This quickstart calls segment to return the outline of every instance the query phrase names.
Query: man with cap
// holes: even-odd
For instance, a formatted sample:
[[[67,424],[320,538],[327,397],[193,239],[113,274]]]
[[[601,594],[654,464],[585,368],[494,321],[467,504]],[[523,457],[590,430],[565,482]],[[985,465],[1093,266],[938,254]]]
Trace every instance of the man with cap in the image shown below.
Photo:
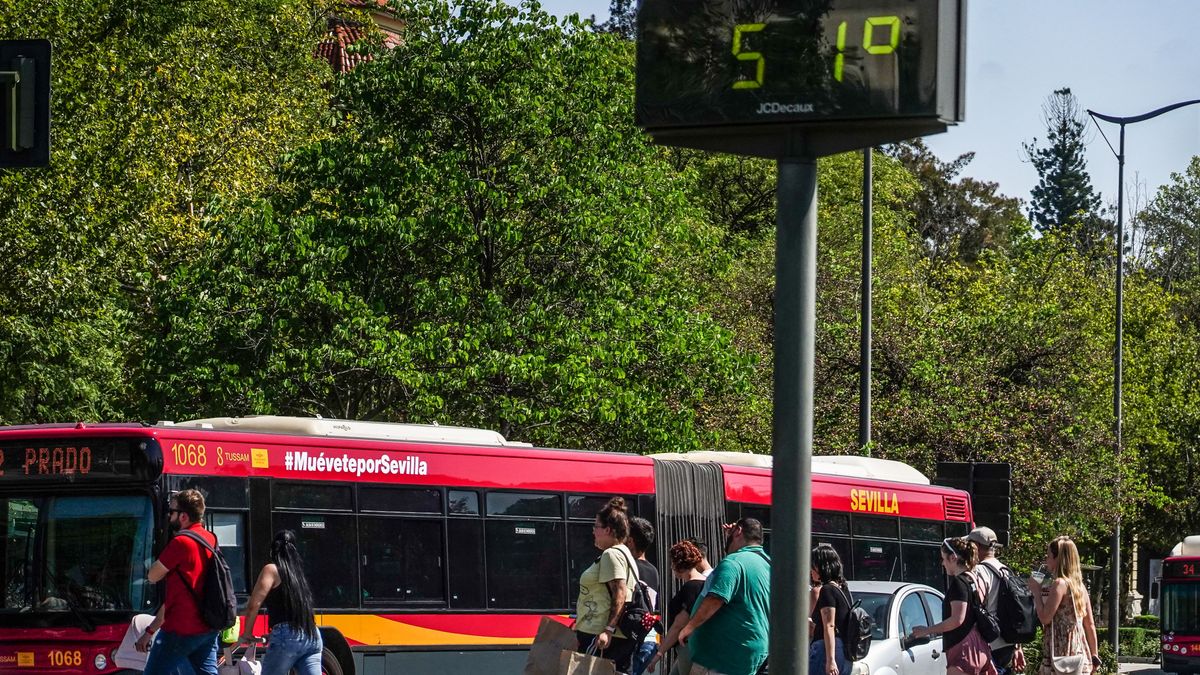
[[[996,551],[1000,547],[995,532],[990,528],[982,526],[974,529],[968,534],[968,539],[975,548],[979,562],[973,572],[979,589],[984,595],[984,606],[994,616],[998,616],[998,607],[1000,584],[1005,567],[996,556]],[[992,654],[992,660],[1000,675],[1008,675],[1013,672],[1021,672],[1024,668],[1024,655],[1019,646],[1004,641],[1002,636],[989,644]]]

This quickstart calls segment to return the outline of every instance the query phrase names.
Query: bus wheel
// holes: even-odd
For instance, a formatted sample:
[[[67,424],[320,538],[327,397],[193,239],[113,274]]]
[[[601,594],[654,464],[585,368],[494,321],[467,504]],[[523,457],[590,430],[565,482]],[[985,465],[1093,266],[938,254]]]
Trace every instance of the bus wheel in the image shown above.
[[[343,675],[343,669],[335,654],[325,647],[322,651],[321,662],[321,667],[322,675]]]

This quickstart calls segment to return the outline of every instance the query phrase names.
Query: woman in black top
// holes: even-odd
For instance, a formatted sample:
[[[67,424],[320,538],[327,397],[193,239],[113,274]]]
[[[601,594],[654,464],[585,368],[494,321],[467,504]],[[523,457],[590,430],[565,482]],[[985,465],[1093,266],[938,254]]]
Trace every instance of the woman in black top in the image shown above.
[[[293,670],[298,675],[321,675],[322,638],[316,626],[313,614],[313,599],[296,546],[296,539],[292,530],[282,530],[276,534],[271,547],[270,562],[263,567],[248,600],[240,642],[255,642],[254,627],[261,607],[265,605],[268,611],[269,648],[263,660],[262,675],[286,675]]]
[[[810,619],[810,629],[813,633],[811,642],[809,671],[810,675],[849,675],[851,665],[846,656],[840,631],[850,611],[849,593],[843,574],[843,569],[839,554],[830,544],[819,544],[811,553],[812,564],[811,573],[812,588],[810,602],[813,609]]]
[[[676,648],[676,658],[671,671],[672,675],[687,675],[691,669],[691,660],[687,645],[678,641],[679,633],[689,620],[691,612],[702,591],[706,577],[697,569],[704,558],[699,548],[690,541],[684,540],[672,546],[670,550],[671,565],[674,576],[683,584],[669,602],[667,612],[664,616],[664,621],[668,626],[668,631],[659,644],[657,652],[647,666],[646,672],[654,672],[657,665],[669,650]]]
[[[914,627],[912,635],[918,638],[941,633],[946,660],[947,675],[997,675],[997,671],[992,661],[990,648],[976,628],[974,614],[971,610],[971,594],[976,585],[971,571],[977,563],[976,550],[965,537],[944,539],[941,550],[942,566],[948,577],[946,598],[943,604],[943,620],[930,627]]]

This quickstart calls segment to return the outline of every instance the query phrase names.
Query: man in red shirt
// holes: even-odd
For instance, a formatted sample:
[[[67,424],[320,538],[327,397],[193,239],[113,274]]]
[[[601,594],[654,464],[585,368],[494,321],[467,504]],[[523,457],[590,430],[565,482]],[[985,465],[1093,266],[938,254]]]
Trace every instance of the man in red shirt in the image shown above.
[[[165,580],[165,598],[156,616],[135,646],[140,651],[149,651],[143,675],[170,675],[192,671],[200,675],[217,675],[218,630],[212,628],[201,618],[197,600],[203,593],[204,572],[213,555],[191,537],[177,535],[182,530],[193,530],[215,547],[217,538],[201,526],[206,503],[198,490],[188,489],[171,496],[168,512],[168,523],[174,535],[146,575],[152,584]]]

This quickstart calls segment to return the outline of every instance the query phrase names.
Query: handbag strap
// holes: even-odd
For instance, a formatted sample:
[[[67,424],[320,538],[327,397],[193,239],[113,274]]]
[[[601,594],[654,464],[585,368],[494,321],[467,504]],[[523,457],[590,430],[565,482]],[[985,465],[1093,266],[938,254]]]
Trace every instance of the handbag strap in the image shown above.
[[[635,584],[640,582],[640,578],[636,562],[625,548],[621,548],[622,545],[618,545],[614,548],[619,548],[623,555],[629,562],[633,572],[635,580]]]

